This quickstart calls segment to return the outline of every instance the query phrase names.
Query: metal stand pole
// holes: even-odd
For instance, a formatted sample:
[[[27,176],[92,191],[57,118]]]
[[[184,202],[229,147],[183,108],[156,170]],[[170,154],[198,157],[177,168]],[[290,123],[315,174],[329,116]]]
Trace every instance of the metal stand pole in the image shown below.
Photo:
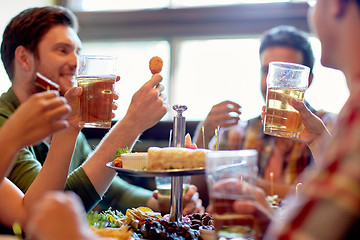
[[[183,181],[183,176],[172,176],[171,183],[171,200],[170,217],[170,221],[175,221],[179,222],[182,221],[182,215]],[[183,105],[174,105],[173,108],[178,113],[174,118],[173,126],[174,132],[173,130],[174,136],[174,147],[184,147],[185,141],[185,132],[186,124],[185,117],[182,116],[182,112],[188,108]]]

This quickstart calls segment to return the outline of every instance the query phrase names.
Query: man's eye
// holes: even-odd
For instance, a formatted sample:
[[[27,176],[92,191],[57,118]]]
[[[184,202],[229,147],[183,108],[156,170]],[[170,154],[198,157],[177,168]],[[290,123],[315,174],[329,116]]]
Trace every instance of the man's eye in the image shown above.
[[[64,48],[59,48],[58,51],[65,54],[67,53],[67,50]]]

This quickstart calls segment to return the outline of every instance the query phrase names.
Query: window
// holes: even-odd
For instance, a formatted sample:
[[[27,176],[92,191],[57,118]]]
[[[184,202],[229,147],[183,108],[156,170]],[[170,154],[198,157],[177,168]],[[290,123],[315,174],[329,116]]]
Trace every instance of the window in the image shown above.
[[[180,46],[178,65],[173,83],[172,98],[174,102],[184,104],[188,106],[188,110],[184,114],[189,118],[195,120],[204,119],[213,105],[225,100],[231,100],[239,103],[242,107],[243,118],[247,119],[258,115],[263,104],[260,89],[260,66],[258,58],[258,54],[259,42],[258,38],[245,38],[243,39],[196,40],[190,40],[182,42]]]
[[[132,95],[151,76],[148,66],[148,62],[152,56],[158,55],[162,57],[165,63],[162,74],[164,78],[164,84],[170,105],[179,104],[186,105],[189,109],[183,113],[187,120],[203,120],[213,105],[225,100],[231,100],[239,103],[242,107],[242,119],[248,119],[258,115],[264,103],[260,90],[260,66],[258,53],[259,43],[259,37],[251,38],[223,39],[188,39],[178,40],[172,44],[166,41],[113,42],[84,43],[85,53],[98,54],[108,54],[117,55],[120,60],[119,64],[121,80],[116,87],[120,95],[118,102],[119,108],[116,116],[120,118],[125,114]],[[320,43],[314,36],[311,40],[314,52],[317,60],[314,69],[314,80],[305,97],[314,108],[337,113],[347,99],[348,92],[343,74],[339,71],[322,67],[320,63]],[[170,46],[174,46],[176,67],[173,71],[173,75],[170,80]],[[171,108],[164,120],[171,120],[175,112]],[[340,96],[333,99],[333,95]]]
[[[89,54],[110,55],[118,57],[118,74],[121,78],[119,82],[114,86],[119,95],[119,99],[117,101],[119,107],[115,113],[117,118],[120,118],[124,116],[130,103],[132,95],[152,76],[149,67],[149,60],[154,56],[159,56],[163,59],[164,63],[163,69],[161,73],[164,80],[162,84],[164,85],[166,90],[165,93],[168,97],[169,82],[170,52],[169,43],[166,41],[153,41],[121,42],[116,41],[112,42],[83,42],[83,49],[82,54]]]
[[[98,0],[80,0],[76,1],[66,1],[67,6],[76,11],[111,11],[116,10],[120,11],[152,9],[171,8],[199,7],[219,6],[239,4],[255,4],[266,3],[289,2],[306,2],[309,0],[150,0],[133,0],[129,1],[107,0],[101,2],[100,4]]]
[[[60,1],[73,8],[79,19],[81,28],[79,33],[84,45],[83,54],[101,54],[116,55],[119,59],[119,74],[122,78],[116,87],[119,94],[117,117],[121,118],[125,114],[133,93],[139,89],[146,80],[150,79],[151,74],[148,68],[148,62],[152,56],[158,55],[165,61],[162,73],[169,105],[184,104],[188,106],[188,110],[184,113],[188,120],[203,120],[213,105],[227,99],[235,101],[242,105],[242,118],[246,119],[256,116],[259,112],[263,103],[259,85],[259,61],[258,56],[259,38],[263,31],[280,24],[288,24],[307,30],[307,14],[308,4],[304,1],[266,1],[276,3],[259,4],[264,1],[217,0],[207,1],[203,0],[105,1],[87,1]],[[344,77],[341,72],[322,67],[319,61],[321,52],[320,43],[316,38],[312,38],[312,44],[317,59],[314,71],[314,81],[305,96],[314,108],[320,108],[333,112],[338,112],[348,97],[348,91]],[[125,4],[131,9],[130,3],[145,9],[144,4],[169,4],[156,10],[148,9],[144,11],[137,10],[117,12],[114,3]],[[96,3],[96,10],[104,9],[107,3],[112,3],[112,12],[77,12],[73,4],[77,3],[78,7],[91,2]],[[260,3],[239,5],[210,7],[219,3],[234,4],[235,2]],[[9,81],[3,80],[0,91],[4,93],[10,85]],[[171,108],[163,120],[172,120],[174,112]],[[1,66],[0,73],[3,79],[8,78]],[[198,8],[187,8],[191,4]],[[328,96],[339,96],[334,99]],[[204,1],[209,5],[203,6]],[[171,7],[179,9],[168,9]]]
[[[143,81],[148,78],[147,63],[152,56],[162,54],[166,67],[163,72],[169,105],[184,104],[188,106],[188,110],[184,114],[188,120],[203,120],[213,105],[224,100],[233,100],[242,105],[242,119],[248,119],[258,114],[264,102],[260,90],[259,83],[260,79],[258,54],[259,38],[264,31],[279,24],[289,24],[308,31],[307,16],[308,4],[304,1],[289,1],[281,3],[277,1],[271,5],[269,0],[267,4],[240,4],[229,6],[206,7],[119,12],[95,13],[77,13],[82,27],[80,34],[87,50],[91,52],[90,45],[86,44],[91,42],[99,44],[98,51],[103,53],[107,49],[112,53],[118,53],[120,57],[125,54],[116,50],[118,46],[129,55],[134,57],[135,66],[142,61],[145,66],[144,73],[140,76],[139,70],[130,66],[126,67],[130,62],[123,62],[123,80],[130,84],[137,80],[129,80],[136,77]],[[305,96],[312,106],[317,109],[321,108],[331,112],[338,112],[347,98],[348,92],[342,73],[322,67],[319,61],[321,52],[320,43],[316,38],[312,38],[312,44],[317,60],[314,71],[315,75],[313,83],[307,92]],[[139,82],[126,99],[120,99],[118,117],[122,117],[130,97],[135,90],[141,86]],[[161,50],[155,49],[151,50],[150,44],[160,43],[168,46]],[[171,120],[175,112],[170,108],[169,114],[163,120]],[[142,45],[150,47],[141,54]],[[199,4],[200,1],[181,1],[189,3]],[[327,96],[338,95],[337,100]],[[227,4],[231,1],[220,1]],[[173,4],[180,1],[172,0]],[[129,71],[135,71],[134,75]],[[330,94],[323,94],[325,91]]]

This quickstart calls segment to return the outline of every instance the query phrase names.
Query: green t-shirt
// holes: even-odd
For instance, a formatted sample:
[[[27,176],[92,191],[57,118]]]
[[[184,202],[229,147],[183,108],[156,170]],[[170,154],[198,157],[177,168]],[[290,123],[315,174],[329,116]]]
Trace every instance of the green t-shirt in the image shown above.
[[[80,133],[77,140],[66,184],[65,190],[70,190],[78,194],[82,200],[87,211],[91,210],[101,199],[84,171],[81,167],[81,165],[92,151],[92,149],[88,143],[84,135]],[[8,178],[24,192],[27,190],[39,172],[46,158],[49,147],[47,143],[43,142],[35,146],[27,147],[21,150],[14,166],[8,177]],[[105,194],[101,202],[102,208],[106,209],[110,206],[123,212],[128,208],[142,206],[144,206],[147,200],[152,196],[152,192],[146,189],[132,185],[120,178],[116,177]],[[0,126],[2,126],[7,119],[15,110],[21,104],[11,88],[0,97]]]

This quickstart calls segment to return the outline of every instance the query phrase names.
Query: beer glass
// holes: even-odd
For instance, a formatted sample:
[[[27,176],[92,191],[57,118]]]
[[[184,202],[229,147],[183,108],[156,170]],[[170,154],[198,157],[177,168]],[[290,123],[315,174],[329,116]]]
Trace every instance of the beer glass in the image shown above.
[[[280,62],[271,62],[269,65],[269,71],[267,77],[267,92],[266,101],[267,111],[264,118],[264,133],[280,137],[292,138],[296,138],[299,126],[300,113],[289,104],[289,99],[294,98],[301,101],[303,100],[305,91],[308,87],[310,68],[299,64]]]
[[[83,91],[80,97],[79,116],[79,126],[87,128],[111,128],[112,113],[113,95],[116,78],[116,57],[96,55],[83,55],[78,57],[78,62],[76,74],[77,82],[79,87],[82,87]]]
[[[158,192],[159,210],[162,215],[169,214],[170,212],[171,189],[171,185],[172,177],[155,177],[156,189],[157,187]],[[191,177],[192,176],[184,176],[183,179],[183,194],[184,196],[187,191],[190,183]]]
[[[254,227],[255,223],[253,215],[247,215],[234,212],[233,205],[235,201],[254,201],[254,188],[256,181],[258,169],[257,164],[257,150],[237,150],[233,151],[227,150],[222,151],[214,151],[206,154],[206,168],[205,173],[210,197],[210,201],[213,211],[213,218],[216,233],[219,239],[255,239],[255,231]]]

